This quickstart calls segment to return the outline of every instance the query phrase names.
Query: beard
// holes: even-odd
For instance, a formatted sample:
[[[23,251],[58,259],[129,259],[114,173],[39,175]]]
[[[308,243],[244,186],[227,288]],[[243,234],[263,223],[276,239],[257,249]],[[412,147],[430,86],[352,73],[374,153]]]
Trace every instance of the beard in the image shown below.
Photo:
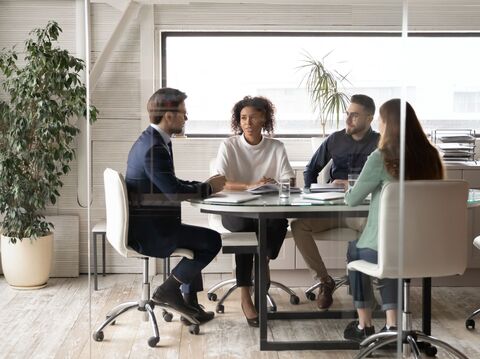
[[[184,126],[182,126],[178,128],[174,128],[172,131],[172,134],[181,134],[183,132],[184,128]]]
[[[350,127],[346,127],[346,132],[348,135],[352,135],[357,134],[363,132],[366,128],[366,126],[364,125],[362,126]]]

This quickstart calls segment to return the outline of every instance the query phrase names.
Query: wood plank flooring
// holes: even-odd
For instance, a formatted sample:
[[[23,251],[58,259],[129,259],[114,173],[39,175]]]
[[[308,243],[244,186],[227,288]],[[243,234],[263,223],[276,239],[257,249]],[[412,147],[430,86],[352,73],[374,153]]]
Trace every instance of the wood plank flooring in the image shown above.
[[[0,275],[0,358],[190,358],[266,358],[270,359],[317,358],[334,359],[353,358],[356,351],[306,351],[260,352],[258,344],[258,329],[248,327],[239,307],[238,293],[234,293],[225,303],[225,314],[217,314],[213,321],[202,326],[200,336],[190,335],[187,328],[180,323],[176,315],[170,324],[163,321],[160,309],[156,309],[161,339],[156,349],[148,347],[147,340],[152,334],[151,325],[142,320],[144,314],[137,311],[127,312],[112,326],[106,328],[104,342],[90,340],[92,331],[104,318],[105,314],[116,305],[129,300],[135,300],[139,296],[142,277],[137,274],[109,275],[101,279],[101,291],[91,291],[91,303],[89,299],[88,277],[50,279],[48,287],[37,291],[17,291],[10,288]],[[464,322],[469,313],[480,306],[480,288],[476,287],[433,288],[433,309],[432,332],[436,337],[442,338],[462,351],[470,358],[480,358],[480,317],[477,321],[477,329],[473,331],[465,330]],[[344,327],[351,319],[335,320],[275,321],[269,322],[269,337],[278,340],[314,340],[319,338],[338,339],[342,337]],[[314,302],[306,301],[301,288],[295,288],[302,301],[298,307],[290,305],[288,296],[275,289],[271,291],[280,309],[315,310]],[[335,308],[351,308],[351,298],[343,288],[335,293]],[[412,288],[413,312],[419,313],[420,297],[418,288]],[[201,300],[209,310],[214,310],[215,302],[208,302],[204,292]],[[394,352],[384,351],[374,357],[396,358]],[[437,358],[452,358],[440,350]],[[377,330],[383,326],[383,320],[375,320]],[[418,315],[414,315],[415,326],[420,327]],[[154,280],[154,288],[161,279],[157,276]]]

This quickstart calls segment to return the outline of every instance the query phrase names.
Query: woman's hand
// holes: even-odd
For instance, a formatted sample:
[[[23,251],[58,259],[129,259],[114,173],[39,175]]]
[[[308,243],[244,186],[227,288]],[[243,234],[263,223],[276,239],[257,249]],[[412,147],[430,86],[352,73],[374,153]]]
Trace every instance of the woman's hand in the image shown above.
[[[275,179],[269,178],[265,176],[263,176],[260,180],[254,183],[247,185],[247,188],[245,189],[249,189],[257,187],[261,185],[268,184],[276,184],[277,182]]]

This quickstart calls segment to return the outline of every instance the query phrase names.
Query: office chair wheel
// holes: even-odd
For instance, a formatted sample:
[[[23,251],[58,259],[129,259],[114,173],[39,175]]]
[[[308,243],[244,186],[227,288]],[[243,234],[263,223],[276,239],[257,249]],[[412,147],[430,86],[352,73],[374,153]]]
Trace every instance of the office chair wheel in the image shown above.
[[[300,301],[299,297],[295,295],[291,295],[290,298],[290,303],[293,305],[297,305],[301,302]]]
[[[153,348],[154,347],[156,347],[156,345],[160,340],[160,338],[158,337],[150,337],[148,340],[148,345]]]
[[[431,357],[435,357],[437,353],[437,348],[433,346],[429,345],[430,346],[425,347],[425,352],[426,356]]]
[[[311,292],[307,292],[309,293],[306,293],[306,298],[311,301],[313,301],[317,298],[316,297],[315,293]]]
[[[475,328],[475,321],[472,319],[468,319],[467,321],[466,319],[465,325],[468,330],[474,330]]]
[[[197,335],[198,335],[200,331],[199,326],[198,324],[193,324],[189,326],[189,330],[190,334]]]
[[[212,301],[216,301],[217,299],[217,295],[214,293],[208,293],[207,296],[208,300]]]
[[[162,314],[163,318],[165,322],[171,322],[173,318],[173,314],[167,311],[164,311]]]
[[[219,313],[223,314],[224,312],[224,305],[220,304],[216,306],[216,312]]]
[[[272,313],[276,312],[277,310],[277,306],[275,305],[268,307],[268,311]]]
[[[104,337],[104,335],[103,331],[95,331],[92,336],[95,341],[99,342],[103,341]]]

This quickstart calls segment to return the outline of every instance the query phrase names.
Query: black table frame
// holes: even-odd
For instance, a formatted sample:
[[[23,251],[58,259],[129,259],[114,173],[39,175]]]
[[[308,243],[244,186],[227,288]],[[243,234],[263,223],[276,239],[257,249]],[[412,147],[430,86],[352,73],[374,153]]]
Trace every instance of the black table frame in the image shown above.
[[[266,259],[266,221],[270,218],[308,218],[348,217],[366,217],[369,210],[350,211],[346,212],[338,211],[309,211],[303,212],[289,211],[287,206],[283,212],[271,211],[264,211],[265,207],[259,207],[264,210],[256,212],[253,210],[248,212],[244,211],[232,212],[232,207],[228,205],[229,211],[206,209],[200,206],[201,212],[215,214],[227,214],[240,217],[258,219],[258,251],[256,255],[255,276],[258,280],[255,281],[255,305],[259,308],[260,336],[260,351],[269,350],[275,351],[288,350],[352,350],[359,349],[359,343],[346,340],[293,341],[269,341],[267,330],[268,320],[295,319],[335,319],[356,318],[356,310],[344,311],[346,310],[310,311],[305,312],[299,311],[268,312],[267,305],[266,272],[267,268]],[[431,335],[431,278],[425,278],[422,283],[423,287],[422,296],[422,330],[426,335]]]

